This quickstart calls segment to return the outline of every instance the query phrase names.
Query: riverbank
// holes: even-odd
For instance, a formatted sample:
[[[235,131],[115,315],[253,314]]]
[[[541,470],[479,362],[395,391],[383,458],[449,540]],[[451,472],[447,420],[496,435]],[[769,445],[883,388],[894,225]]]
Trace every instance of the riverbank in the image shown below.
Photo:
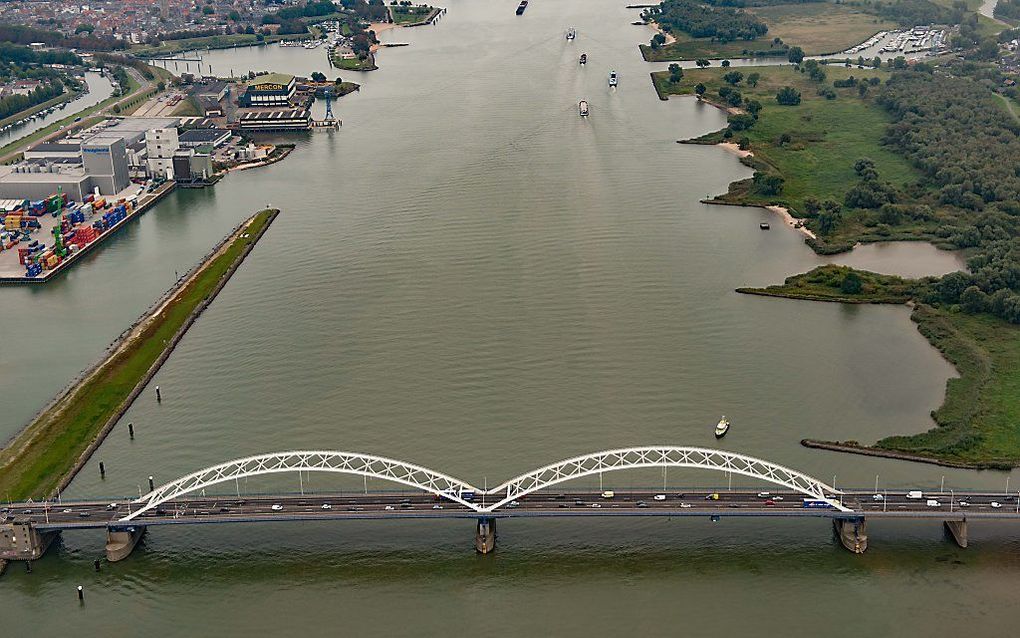
[[[656,24],[656,31],[667,36],[667,42],[655,49],[644,43],[640,48],[645,60],[654,62],[747,57],[773,57],[786,58],[789,47],[798,46],[808,55],[824,55],[844,51],[866,40],[878,32],[897,28],[896,24],[866,11],[860,7],[843,4],[822,2],[818,3],[795,3],[748,7],[743,10],[754,15],[769,27],[766,35],[751,41],[739,39],[726,42],[710,38],[695,38],[684,32],[674,33],[673,41]]]
[[[169,181],[164,183],[151,193],[144,193],[139,196],[136,204],[126,216],[111,227],[101,233],[97,238],[78,251],[71,254],[53,268],[45,271],[41,274],[34,277],[29,277],[12,271],[23,271],[24,267],[13,261],[14,255],[10,254],[11,264],[10,268],[5,262],[0,271],[0,284],[43,284],[57,277],[68,270],[79,260],[96,250],[108,239],[133,220],[139,217],[173,191],[175,187],[175,182]]]
[[[48,100],[0,120],[0,128],[24,119],[49,108],[65,103],[81,95],[81,91],[69,90],[65,90],[63,93]]]
[[[110,347],[106,356],[82,374],[76,382],[58,396],[0,451],[0,493],[12,499],[45,498],[63,489],[80,469],[166,359],[189,328],[216,296],[278,215],[278,209],[268,209],[258,213],[240,225],[169,291]]]
[[[668,71],[650,74],[658,95],[666,100],[673,95],[694,95],[698,84],[706,87],[701,99],[728,112],[734,125],[681,143],[708,144],[731,143],[745,148],[740,161],[763,176],[732,182],[726,192],[710,199],[714,203],[767,207],[797,225],[815,251],[824,255],[848,250],[858,243],[904,240],[927,240],[942,246],[937,219],[904,220],[900,228],[882,224],[873,211],[843,209],[841,223],[826,234],[812,202],[830,200],[842,204],[848,191],[860,180],[853,166],[859,158],[869,158],[882,181],[901,189],[918,182],[922,174],[903,157],[882,144],[884,132],[892,120],[872,99],[871,77],[882,83],[890,74],[885,70],[850,68],[833,65],[823,65],[824,81],[816,81],[790,64],[776,67],[687,69],[679,82],[670,83]],[[786,86],[798,92],[799,104],[788,106],[777,103],[776,94]],[[757,117],[739,117],[754,101]],[[851,86],[835,87],[833,82],[848,83],[853,75]],[[861,82],[868,84],[863,96],[858,88]],[[829,98],[819,93],[824,89],[835,97]],[[775,177],[769,184],[765,177]]]
[[[158,80],[166,70],[149,67],[156,75],[156,80],[130,86],[127,94],[122,96],[113,95],[105,100],[77,112],[71,113],[66,117],[0,148],[0,163],[7,164],[19,160],[24,150],[36,142],[41,142],[63,136],[71,131],[84,129],[100,121],[99,117],[88,118],[93,114],[100,113],[119,105],[126,107],[143,99],[147,99],[158,92]]]
[[[930,414],[937,426],[920,434],[888,436],[870,445],[853,440],[813,442],[812,447],[973,469],[1009,469],[1020,466],[1020,437],[1016,437],[1016,423],[1020,423],[1020,326],[1010,324],[985,313],[968,314],[956,308],[942,309],[913,301],[927,296],[932,279],[914,280],[856,270],[843,266],[825,265],[803,274],[788,277],[783,284],[761,288],[737,288],[740,293],[801,300],[859,304],[913,304],[911,318],[918,330],[957,370],[959,377],[948,380],[942,405]]]
[[[699,83],[707,101],[726,107],[740,105],[748,114],[730,114],[728,128],[685,142],[707,144],[726,143],[725,150],[738,153],[742,162],[755,170],[754,177],[729,184],[728,192],[708,202],[767,207],[800,219],[816,236],[807,241],[816,252],[826,254],[848,250],[859,243],[902,240],[929,241],[939,248],[962,245],[939,227],[978,223],[965,212],[945,206],[931,190],[923,174],[884,139],[894,117],[872,97],[887,90],[888,72],[869,69],[822,66],[801,70],[791,67],[687,70],[680,82],[670,82],[667,72],[651,75],[659,95],[690,94]],[[1015,424],[1020,421],[1020,327],[1003,320],[1004,309],[989,302],[989,294],[975,288],[966,305],[959,292],[952,295],[934,278],[909,280],[835,266],[826,266],[787,278],[783,285],[737,289],[741,293],[803,300],[848,303],[914,304],[912,318],[921,334],[958,370],[960,378],[948,381],[942,405],[931,414],[937,426],[920,434],[886,437],[868,446],[852,440],[823,442],[833,450],[880,455],[963,467],[1003,469],[1020,466],[1020,441]],[[776,99],[782,90],[794,97],[784,105]],[[893,195],[874,204],[868,197],[881,197],[883,192]]]
[[[295,148],[295,144],[282,144],[276,146],[274,149],[265,159],[241,164],[228,168],[225,172],[243,171],[270,165],[274,164],[286,158]]]
[[[170,40],[156,46],[140,46],[129,50],[130,53],[140,58],[156,57],[190,52],[200,50],[224,49],[273,44],[283,41],[301,40],[310,38],[314,35],[310,33],[298,34],[276,35],[264,36],[260,41],[257,34],[239,34],[208,36],[177,40]]]

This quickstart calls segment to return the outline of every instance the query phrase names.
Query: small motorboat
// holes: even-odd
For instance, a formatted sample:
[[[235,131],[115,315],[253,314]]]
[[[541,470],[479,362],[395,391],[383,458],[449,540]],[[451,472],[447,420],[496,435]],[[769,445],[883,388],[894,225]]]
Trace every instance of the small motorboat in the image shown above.
[[[582,117],[587,117],[589,114],[589,106],[586,100],[582,100],[578,103],[579,115]]]
[[[730,424],[729,420],[727,420],[725,416],[722,416],[720,420],[717,424],[715,430],[715,437],[718,439],[722,438],[728,431]]]
[[[516,15],[520,16],[524,13],[528,5],[528,0],[521,0],[521,1],[516,10]]]
[[[579,64],[584,65],[587,61],[587,57],[586,53],[582,53],[579,60]]]
[[[615,71],[611,71],[608,79],[608,83],[610,87],[614,87],[618,85],[618,76]]]
[[[572,27],[570,28],[569,28],[566,34],[566,39],[569,40],[574,40],[576,37],[576,30]]]
[[[762,230],[769,230],[771,225],[767,222],[761,222],[758,227]]]

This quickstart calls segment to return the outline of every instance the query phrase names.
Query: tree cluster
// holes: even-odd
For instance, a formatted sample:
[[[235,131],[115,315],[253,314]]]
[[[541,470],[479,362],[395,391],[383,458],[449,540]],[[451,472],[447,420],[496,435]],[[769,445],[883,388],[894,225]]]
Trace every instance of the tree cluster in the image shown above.
[[[52,31],[23,25],[5,24],[0,24],[0,40],[24,45],[39,42],[52,46],[97,51],[108,51],[128,48],[127,40],[119,40],[109,37],[98,37],[86,32],[74,35],[67,36],[57,31]]]
[[[0,100],[0,118],[5,118],[16,114],[60,95],[65,91],[62,82],[56,81],[51,83],[43,84],[35,89],[28,95],[12,95]]]
[[[871,4],[870,8],[871,12],[905,27],[910,27],[923,24],[959,24],[963,18],[963,12],[958,9],[954,10],[927,0],[897,0],[886,2],[879,0]]]
[[[995,6],[992,14],[999,19],[1014,22],[1012,23],[1020,22],[1020,0],[999,0]]]
[[[937,74],[914,70],[895,73],[875,100],[895,117],[884,138],[884,143],[904,154],[924,175],[922,184],[934,191],[931,203],[944,211],[943,217],[949,220],[938,228],[936,233],[952,246],[972,249],[967,272],[950,273],[931,285],[923,298],[927,303],[957,305],[967,312],[988,312],[1014,323],[1020,323],[1020,161],[1020,125],[991,102],[996,70],[966,61]],[[902,210],[895,204],[884,204],[879,215],[894,221],[900,213],[933,217],[924,205]]]
[[[710,7],[693,0],[663,0],[658,7],[647,10],[644,15],[645,19],[657,22],[665,32],[682,31],[694,37],[707,38],[722,42],[741,40],[753,40],[766,34],[768,30],[767,25],[755,16],[749,13],[729,7]]]

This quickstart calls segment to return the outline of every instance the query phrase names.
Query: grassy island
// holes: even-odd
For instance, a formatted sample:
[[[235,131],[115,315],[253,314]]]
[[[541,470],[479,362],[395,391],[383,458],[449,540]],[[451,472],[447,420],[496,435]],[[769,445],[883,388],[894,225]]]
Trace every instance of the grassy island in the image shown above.
[[[659,96],[694,94],[729,112],[727,128],[687,142],[709,144],[730,142],[747,152],[742,161],[755,169],[753,178],[731,184],[728,192],[711,201],[719,203],[783,206],[816,235],[808,243],[821,254],[847,250],[860,241],[921,240],[966,252],[968,271],[914,280],[828,265],[788,278],[784,284],[738,291],[751,294],[845,303],[908,303],[918,330],[956,366],[961,378],[949,380],[944,404],[932,414],[937,426],[924,434],[887,437],[867,446],[856,441],[804,443],[839,450],[967,467],[1004,468],[1020,466],[1020,276],[1020,176],[1015,169],[1020,150],[1020,124],[1011,108],[1017,97],[1002,70],[992,64],[948,58],[908,65],[902,60],[878,68],[821,65],[813,61],[783,67],[678,69],[652,75]]]
[[[374,54],[370,53],[363,58],[358,57],[342,58],[334,54],[330,57],[334,67],[341,70],[364,72],[370,71],[378,69],[375,60]]]
[[[172,291],[166,300],[128,332],[101,362],[41,413],[0,452],[0,493],[6,499],[20,500],[46,498],[68,481],[142,389],[198,315],[214,297],[278,214],[277,210],[266,210],[258,213],[240,226],[205,260]]]
[[[402,26],[409,26],[422,24],[426,24],[434,18],[440,9],[424,4],[416,5],[408,4],[398,5],[391,5],[389,8],[390,15],[393,23]]]

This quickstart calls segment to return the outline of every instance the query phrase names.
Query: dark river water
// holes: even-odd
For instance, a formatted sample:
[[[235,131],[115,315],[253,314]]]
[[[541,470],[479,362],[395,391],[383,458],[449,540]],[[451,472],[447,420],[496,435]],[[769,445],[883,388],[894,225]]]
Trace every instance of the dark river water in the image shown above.
[[[177,192],[63,277],[43,287],[0,289],[0,320],[6,326],[30,316],[32,330],[4,346],[0,385],[5,404],[0,436],[10,436],[233,226],[267,203],[283,209],[278,220],[155,378],[165,398],[158,406],[148,390],[128,412],[135,440],[119,425],[95,455],[108,467],[104,481],[90,464],[65,497],[136,495],[151,474],[159,483],[235,456],[294,448],[356,450],[407,459],[482,485],[564,458],[609,447],[649,444],[716,446],[711,427],[723,412],[734,424],[721,446],[780,462],[842,486],[880,484],[883,489],[1004,486],[1006,474],[967,472],[809,450],[798,445],[803,437],[874,440],[888,434],[924,431],[953,371],[913,328],[908,309],[794,302],[737,295],[734,287],[772,283],[824,262],[767,210],[703,206],[698,200],[751,173],[733,155],[716,148],[675,144],[724,125],[722,113],[689,99],[657,100],[636,46],[650,35],[619,2],[601,0],[535,1],[519,19],[512,0],[456,0],[439,25],[386,32],[383,40],[412,44],[379,53],[379,72],[343,75],[363,88],[338,102],[341,131],[293,136],[297,151],[276,166],[231,175],[211,190]],[[942,635],[968,629],[987,634],[1015,626],[1020,544],[1011,525],[972,524],[970,550],[945,543],[939,523],[872,523],[870,552],[854,557],[833,542],[827,521],[653,520],[501,522],[498,552],[485,558],[474,555],[472,522],[325,523],[155,528],[129,560],[91,571],[104,543],[99,532],[70,533],[28,574],[17,564],[0,580],[2,626],[13,635],[339,635],[703,635],[752,630],[769,635]],[[326,69],[324,50],[269,47],[203,53],[215,71],[270,70],[303,74]],[[862,267],[913,275],[956,270],[960,259],[921,244],[866,247],[836,259]],[[724,474],[670,471],[670,485],[727,485]],[[654,485],[663,478],[655,471],[605,476],[613,486]],[[248,492],[299,488],[297,476],[246,483]],[[311,474],[304,489],[339,489],[361,484]],[[591,103],[591,118],[577,117],[580,98]],[[622,77],[616,91],[606,85],[610,69]],[[74,597],[77,584],[87,587],[84,607]],[[580,34],[571,44],[562,35],[570,25]]]

